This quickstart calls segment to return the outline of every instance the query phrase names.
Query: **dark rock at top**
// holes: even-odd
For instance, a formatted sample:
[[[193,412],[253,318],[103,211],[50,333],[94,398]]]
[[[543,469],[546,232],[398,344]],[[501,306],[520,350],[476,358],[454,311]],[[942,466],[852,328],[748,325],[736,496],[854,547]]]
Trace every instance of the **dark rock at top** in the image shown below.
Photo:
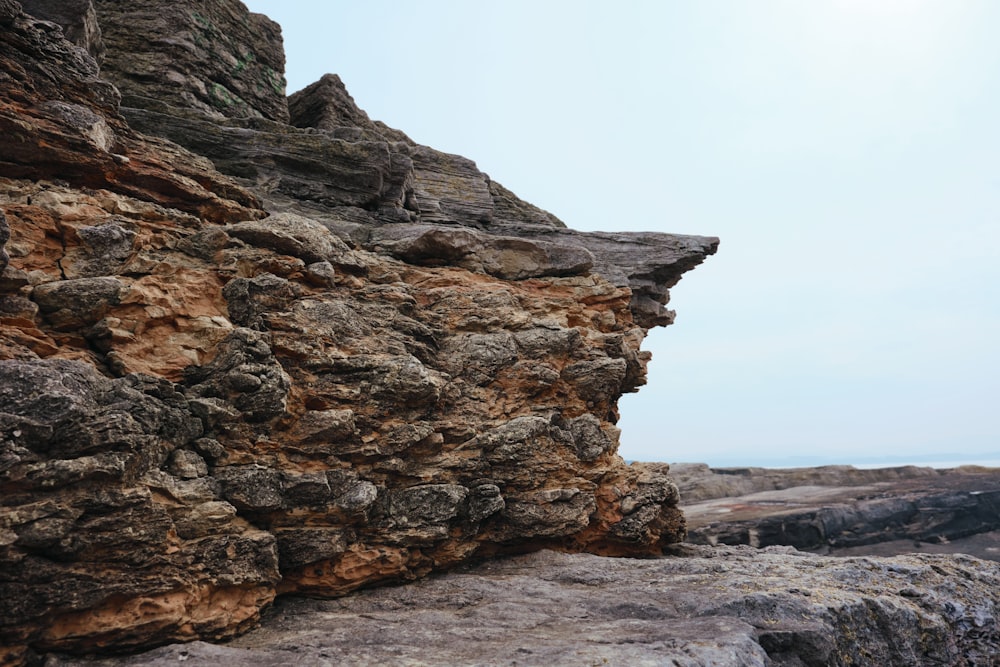
[[[461,156],[445,153],[416,143],[405,134],[379,121],[372,121],[366,112],[359,108],[337,74],[326,74],[318,81],[291,96],[289,102],[292,126],[322,130],[335,137],[355,141],[382,141],[388,143],[391,152],[406,157],[397,160],[407,165],[412,175],[407,179],[405,208],[418,213],[422,222],[439,222],[484,227],[494,224],[515,222],[554,227],[565,227],[564,223],[555,216],[522,200],[478,169],[473,161]]]
[[[87,50],[99,65],[102,63],[106,50],[95,9],[92,0],[21,0],[21,4],[25,12],[34,16],[60,25],[67,40]]]
[[[263,15],[249,12],[239,0],[175,1],[166,3],[155,0],[96,0],[96,6],[108,51],[102,72],[117,85],[125,98],[153,98],[181,107],[199,110],[216,117],[261,117],[282,122],[288,121],[284,73],[285,61],[280,26]]]
[[[216,171],[206,160],[172,144],[140,135],[119,114],[120,95],[115,86],[101,76],[97,63],[85,49],[66,40],[58,24],[25,14],[17,2],[0,0],[0,169],[5,178],[60,179],[79,187],[104,188],[187,211],[193,211],[215,220],[247,219],[259,216],[256,198]],[[70,5],[61,8],[70,15]]]
[[[403,132],[389,127],[380,121],[372,121],[366,112],[359,108],[338,75],[334,74],[325,74],[320,80],[293,94],[288,99],[290,124],[302,128],[313,128],[332,132],[352,130],[369,140],[413,142]]]

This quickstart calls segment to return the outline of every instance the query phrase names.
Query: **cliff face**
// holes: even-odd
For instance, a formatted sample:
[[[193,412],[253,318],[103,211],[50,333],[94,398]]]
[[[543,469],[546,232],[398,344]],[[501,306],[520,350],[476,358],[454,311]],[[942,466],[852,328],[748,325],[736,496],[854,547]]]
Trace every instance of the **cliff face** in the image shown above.
[[[0,1],[0,479],[0,660],[22,660],[32,652],[117,649],[239,634],[280,593],[335,595],[378,582],[411,579],[482,555],[543,548],[623,555],[655,554],[684,535],[684,522],[666,466],[626,466],[618,455],[617,399],[643,385],[648,354],[639,349],[647,328],[671,323],[667,289],[717,248],[718,239],[660,234],[583,234],[514,196],[462,157],[440,153],[366,117],[333,75],[285,101],[279,29],[236,1],[54,3]]]

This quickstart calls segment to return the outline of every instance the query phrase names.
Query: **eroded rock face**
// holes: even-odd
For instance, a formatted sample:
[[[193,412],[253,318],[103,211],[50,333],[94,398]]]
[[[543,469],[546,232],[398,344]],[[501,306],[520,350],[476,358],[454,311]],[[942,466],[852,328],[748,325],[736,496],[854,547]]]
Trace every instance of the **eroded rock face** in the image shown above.
[[[256,197],[216,171],[207,160],[164,140],[143,137],[129,127],[118,112],[120,95],[116,87],[101,77],[96,60],[85,49],[64,39],[60,25],[25,14],[14,0],[0,2],[0,92],[0,172],[5,178],[60,179],[79,187],[109,189],[217,221],[255,218],[261,215]],[[41,3],[37,6],[51,8],[51,3]]]
[[[285,95],[284,54],[280,26],[263,15],[248,12],[240,0],[211,0],[162,2],[155,0],[133,0],[125,4],[114,0],[94,0],[108,52],[102,68],[106,76],[116,83],[130,106],[141,106],[143,99],[165,102],[174,106],[196,109],[216,117],[261,117],[282,122],[288,122],[288,106]]]
[[[20,3],[25,12],[35,17],[55,23],[61,27],[67,40],[84,49],[92,56],[98,65],[102,64],[106,51],[106,47],[92,0],[22,0]]]
[[[107,52],[103,69],[56,24],[23,14],[11,0],[0,0],[0,65],[17,76],[0,79],[0,131],[17,140],[0,143],[0,494],[0,660],[17,662],[39,653],[113,650],[239,634],[278,594],[340,595],[374,583],[407,580],[491,554],[549,548],[617,555],[652,555],[684,536],[684,520],[666,466],[626,466],[618,456],[617,399],[642,384],[649,355],[639,348],[649,326],[666,323],[667,287],[717,247],[712,237],[579,234],[499,187],[465,158],[438,153],[366,118],[334,78],[297,98],[295,117],[306,129],[283,123],[281,93],[255,87],[279,62],[277,28],[236,3],[95,3]],[[232,106],[201,94],[210,77],[240,98]],[[145,73],[166,60],[176,69],[155,83]],[[229,74],[229,54],[256,65]],[[187,148],[139,133],[134,126],[175,139]],[[126,107],[106,77],[128,93]]]

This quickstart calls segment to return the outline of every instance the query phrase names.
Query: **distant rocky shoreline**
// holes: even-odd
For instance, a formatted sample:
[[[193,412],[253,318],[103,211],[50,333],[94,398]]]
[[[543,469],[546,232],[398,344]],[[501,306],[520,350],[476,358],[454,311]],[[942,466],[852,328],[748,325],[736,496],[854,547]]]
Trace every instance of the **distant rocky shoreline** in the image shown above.
[[[965,553],[992,560],[1000,560],[997,544],[1000,527],[1000,469],[970,466],[948,469],[907,466],[879,469],[860,469],[849,466],[785,469],[750,468],[711,468],[704,464],[673,464],[670,472],[678,486],[688,525],[687,540],[691,543],[763,546],[782,545],[813,552],[836,555],[892,555],[904,553]]]

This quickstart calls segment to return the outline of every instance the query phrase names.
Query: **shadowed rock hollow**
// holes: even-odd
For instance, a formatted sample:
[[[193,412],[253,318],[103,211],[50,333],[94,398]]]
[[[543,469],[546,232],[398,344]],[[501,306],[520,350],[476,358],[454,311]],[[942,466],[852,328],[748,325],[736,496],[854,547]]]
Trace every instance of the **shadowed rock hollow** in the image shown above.
[[[684,521],[665,465],[626,466],[618,455],[617,399],[644,384],[648,354],[639,349],[648,327],[671,323],[667,289],[717,248],[718,239],[660,234],[586,234],[568,230],[556,217],[520,200],[465,159],[416,144],[401,133],[368,119],[333,75],[285,100],[280,29],[235,1],[53,3],[0,1],[0,270],[0,638],[3,660],[17,662],[42,653],[133,649],[176,641],[226,638],[247,630],[279,593],[336,596],[374,583],[409,580],[490,554],[548,549],[651,556],[684,536]]]

